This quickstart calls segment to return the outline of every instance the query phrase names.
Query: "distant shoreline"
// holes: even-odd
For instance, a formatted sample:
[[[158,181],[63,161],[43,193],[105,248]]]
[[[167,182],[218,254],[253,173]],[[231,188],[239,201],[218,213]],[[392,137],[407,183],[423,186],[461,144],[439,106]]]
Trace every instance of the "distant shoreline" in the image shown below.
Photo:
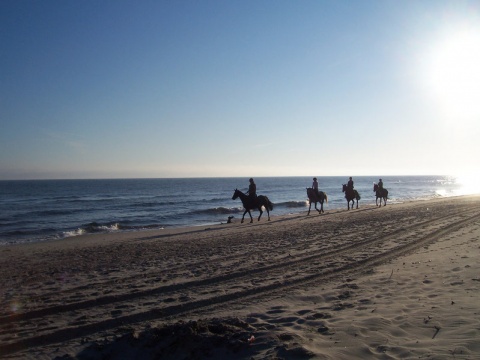
[[[243,207],[241,201],[231,199],[234,189],[246,186],[245,178],[209,178],[197,179],[188,178],[184,179],[104,180],[56,180],[4,182],[0,184],[0,211],[2,215],[0,231],[0,243],[6,247],[14,243],[43,241],[54,239],[63,239],[82,235],[141,231],[151,229],[164,229],[184,227],[210,226],[224,222],[232,216],[237,220],[243,216]],[[427,199],[456,196],[466,193],[460,184],[448,177],[384,177],[384,183],[389,192],[388,205],[419,199]],[[265,177],[256,179],[258,194],[268,196],[274,207],[271,216],[295,215],[308,211],[308,201],[305,189],[311,185],[311,177]],[[324,210],[328,212],[347,207],[341,185],[347,178],[318,176],[321,190],[327,193],[328,201],[324,205]],[[372,190],[373,184],[379,180],[375,177],[356,177],[355,186],[361,196],[359,208],[375,204],[375,194]],[[255,210],[251,216],[258,217],[259,213]]]
[[[87,244],[95,243],[99,245],[120,239],[123,241],[139,239],[155,238],[160,239],[173,236],[191,235],[197,233],[201,233],[232,228],[237,226],[252,227],[266,225],[271,225],[277,222],[282,222],[295,221],[300,219],[317,218],[321,222],[323,218],[329,220],[331,216],[337,215],[370,211],[377,209],[380,211],[383,208],[399,207],[448,201],[448,199],[457,199],[480,198],[480,194],[476,195],[462,195],[437,198],[433,199],[409,200],[399,203],[390,204],[385,207],[378,207],[374,205],[364,205],[358,209],[347,210],[346,208],[325,210],[324,214],[318,214],[312,206],[311,214],[307,216],[306,211],[284,215],[277,215],[271,214],[271,221],[269,222],[266,217],[262,217],[261,221],[257,221],[255,214],[259,212],[251,212],[254,219],[252,224],[246,215],[243,225],[240,217],[233,218],[230,224],[226,222],[216,223],[186,226],[170,227],[159,229],[152,229],[98,233],[91,233],[67,237],[60,239],[52,239],[36,242],[30,242],[5,245],[8,246],[32,246],[52,243],[57,244],[61,242],[69,242],[73,243],[80,242]]]

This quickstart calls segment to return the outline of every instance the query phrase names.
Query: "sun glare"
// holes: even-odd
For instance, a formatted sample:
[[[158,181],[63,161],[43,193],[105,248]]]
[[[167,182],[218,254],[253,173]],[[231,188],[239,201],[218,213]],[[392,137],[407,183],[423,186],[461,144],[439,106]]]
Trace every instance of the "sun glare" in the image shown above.
[[[478,173],[462,174],[456,177],[456,183],[457,183],[459,187],[457,191],[457,195],[478,194],[480,193],[480,187],[479,189],[478,179],[480,175],[480,172],[476,172]]]
[[[433,42],[424,71],[427,79],[428,91],[433,100],[435,105],[444,117],[455,124],[472,125],[480,119],[480,24],[464,24],[455,27],[451,27],[443,33]]]

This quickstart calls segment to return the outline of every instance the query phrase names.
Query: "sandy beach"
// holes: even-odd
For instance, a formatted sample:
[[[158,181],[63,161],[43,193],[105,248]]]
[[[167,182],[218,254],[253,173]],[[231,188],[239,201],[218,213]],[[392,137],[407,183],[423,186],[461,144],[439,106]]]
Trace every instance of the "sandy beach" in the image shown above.
[[[466,196],[375,207],[361,205],[358,210],[339,210],[278,217],[242,224],[235,218],[233,223],[204,227],[81,236],[62,240],[0,248],[0,288],[1,300],[0,329],[0,359],[352,359],[479,359],[480,352],[480,196]]]

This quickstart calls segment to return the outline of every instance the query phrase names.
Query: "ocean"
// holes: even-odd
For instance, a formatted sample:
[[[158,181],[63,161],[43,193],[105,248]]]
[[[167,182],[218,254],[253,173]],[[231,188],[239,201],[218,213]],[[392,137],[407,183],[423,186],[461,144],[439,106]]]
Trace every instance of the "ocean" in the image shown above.
[[[5,245],[59,239],[91,233],[135,231],[190,226],[201,226],[225,223],[230,215],[239,220],[243,213],[241,200],[231,200],[235,188],[245,192],[248,188],[248,178],[179,178],[172,179],[33,180],[0,181],[0,245]],[[385,176],[383,181],[390,194],[387,205],[409,201],[461,195],[467,193],[455,176]],[[280,215],[306,213],[308,209],[306,190],[312,183],[312,177],[256,177],[257,195],[267,195],[274,206],[271,216]],[[325,210],[347,208],[342,188],[348,177],[318,177],[320,190],[328,194],[328,203],[323,205]],[[373,183],[378,181],[378,177],[363,176],[354,178],[355,188],[361,195],[359,206],[375,204],[375,195],[373,191]],[[258,210],[251,214],[258,217]],[[265,212],[261,220],[267,220]]]

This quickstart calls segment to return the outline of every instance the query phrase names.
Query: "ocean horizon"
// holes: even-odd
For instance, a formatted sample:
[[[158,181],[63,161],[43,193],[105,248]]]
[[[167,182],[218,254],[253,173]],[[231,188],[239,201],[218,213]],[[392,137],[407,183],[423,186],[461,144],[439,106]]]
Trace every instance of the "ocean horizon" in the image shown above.
[[[231,200],[235,188],[245,192],[248,188],[248,177],[203,177],[196,178],[91,179],[39,180],[0,180],[0,245],[5,245],[65,238],[91,233],[134,231],[208,225],[225,223],[230,215],[239,220],[244,212],[240,199]],[[472,193],[471,189],[466,188],[455,176],[436,176],[383,176],[384,187],[390,192],[387,205],[409,201],[461,195]],[[266,195],[275,206],[270,216],[306,213],[308,209],[306,187],[311,187],[313,176],[287,176],[283,177],[256,177],[257,195]],[[348,207],[341,188],[349,179],[344,176],[317,176],[320,190],[327,193],[328,203],[324,204],[325,211]],[[375,205],[375,194],[372,187],[380,178],[371,176],[354,176],[355,188],[362,196],[358,206]],[[260,221],[267,221],[266,212]],[[254,211],[251,216],[258,217],[258,211]]]

